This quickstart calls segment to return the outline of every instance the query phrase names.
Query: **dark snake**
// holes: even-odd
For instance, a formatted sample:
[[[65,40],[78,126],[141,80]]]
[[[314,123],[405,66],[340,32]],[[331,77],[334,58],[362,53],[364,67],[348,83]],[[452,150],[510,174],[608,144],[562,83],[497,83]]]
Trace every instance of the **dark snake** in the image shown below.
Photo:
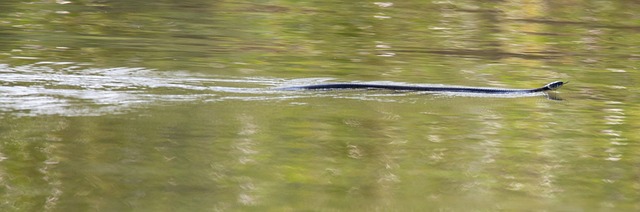
[[[522,94],[544,92],[558,89],[569,82],[556,81],[547,84],[542,87],[530,89],[517,89],[495,88],[468,87],[450,86],[420,86],[398,85],[374,84],[345,83],[329,84],[323,84],[303,86],[289,87],[283,88],[283,90],[321,90],[344,89],[383,89],[399,91],[414,91],[437,92],[475,93],[484,94]]]

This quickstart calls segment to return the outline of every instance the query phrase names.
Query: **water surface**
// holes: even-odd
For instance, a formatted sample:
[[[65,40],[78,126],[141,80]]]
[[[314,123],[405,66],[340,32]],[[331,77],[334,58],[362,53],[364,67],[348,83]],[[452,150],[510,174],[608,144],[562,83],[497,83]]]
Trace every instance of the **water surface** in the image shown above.
[[[485,210],[640,211],[640,170],[638,86],[639,36],[638,13],[640,4],[632,1],[503,1],[499,2],[443,1],[366,2],[362,1],[283,2],[265,1],[224,2],[198,1],[2,1],[0,16],[0,200],[0,211],[136,210],[149,211],[319,210],[452,211]],[[324,91],[283,91],[274,88],[333,82],[385,83],[419,85],[454,85],[534,89],[557,79],[572,82],[555,93],[562,101],[551,100],[543,96],[478,96],[368,90]]]

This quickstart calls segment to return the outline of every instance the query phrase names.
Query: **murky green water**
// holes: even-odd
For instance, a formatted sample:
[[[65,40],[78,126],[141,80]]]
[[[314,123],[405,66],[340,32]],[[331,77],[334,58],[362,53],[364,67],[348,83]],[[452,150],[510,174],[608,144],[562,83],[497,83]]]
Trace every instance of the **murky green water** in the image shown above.
[[[378,2],[360,1],[256,1],[222,2],[200,0],[176,1],[53,0],[49,1],[1,1],[0,6],[0,211],[320,211],[467,211],[471,210],[640,211],[640,88],[638,84],[640,57],[640,3],[633,1],[426,1]],[[284,91],[273,88],[329,82],[370,82],[404,84],[441,84],[519,88],[534,88],[556,80],[570,80],[569,84],[555,93],[561,102],[541,96],[479,96],[380,91]]]

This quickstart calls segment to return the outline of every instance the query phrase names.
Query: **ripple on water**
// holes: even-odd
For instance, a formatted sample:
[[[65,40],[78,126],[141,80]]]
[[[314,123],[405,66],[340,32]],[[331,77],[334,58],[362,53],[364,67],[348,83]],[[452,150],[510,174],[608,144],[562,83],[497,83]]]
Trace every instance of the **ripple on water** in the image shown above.
[[[63,115],[67,116],[86,115],[96,115],[125,112],[133,108],[154,103],[203,100],[216,98],[222,94],[261,94],[266,89],[256,88],[241,88],[269,85],[274,84],[273,79],[250,78],[222,79],[196,75],[178,71],[172,72],[159,71],[142,68],[132,68],[124,67],[100,69],[96,68],[88,68],[68,62],[60,63],[41,62],[34,64],[14,67],[4,64],[0,64],[0,111],[22,116],[37,115]]]

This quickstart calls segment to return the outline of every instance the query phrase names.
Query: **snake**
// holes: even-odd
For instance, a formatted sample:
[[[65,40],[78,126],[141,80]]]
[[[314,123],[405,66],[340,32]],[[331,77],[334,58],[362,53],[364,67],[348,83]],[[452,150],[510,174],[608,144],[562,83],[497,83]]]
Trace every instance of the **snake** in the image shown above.
[[[528,89],[519,89],[497,88],[475,87],[449,86],[422,86],[400,85],[383,84],[349,83],[322,84],[301,86],[287,87],[283,90],[322,90],[345,89],[382,89],[398,91],[413,91],[436,92],[474,93],[483,94],[523,94],[545,92],[559,89],[559,88],[568,83],[569,82],[555,81],[538,88]]]

